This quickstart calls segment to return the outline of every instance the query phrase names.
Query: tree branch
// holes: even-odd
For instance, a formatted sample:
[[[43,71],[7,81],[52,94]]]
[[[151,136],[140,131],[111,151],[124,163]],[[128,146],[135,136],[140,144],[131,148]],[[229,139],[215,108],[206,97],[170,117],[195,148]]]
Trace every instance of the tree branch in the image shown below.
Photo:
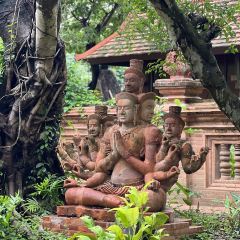
[[[215,57],[212,51],[212,47],[209,41],[219,33],[219,28],[215,25],[210,25],[206,32],[199,33],[196,23],[194,25],[192,19],[184,15],[179,8],[174,0],[149,0],[153,5],[157,12],[162,18],[165,21],[170,37],[177,45],[181,49],[184,56],[190,64],[192,69],[193,75],[201,80],[203,86],[207,88],[218,105],[221,111],[225,113],[228,118],[230,118],[234,125],[240,130],[240,101],[238,97],[230,91],[225,81],[225,79],[218,65]]]
[[[38,60],[35,62],[36,74],[39,80],[46,85],[49,85],[50,83],[48,79],[51,73],[53,65],[54,57],[56,52],[58,37],[58,13],[60,5],[60,0],[53,0],[49,1],[45,0],[36,0],[36,12],[35,16],[36,20],[36,40],[35,38],[36,44],[36,56],[40,58],[45,58],[52,57],[52,59]],[[50,46],[52,47],[45,47]]]
[[[104,16],[101,22],[101,23],[98,24],[95,29],[96,29],[96,32],[99,33],[104,29],[113,15],[116,10],[119,6],[118,2],[117,4],[116,2],[110,12],[107,12]]]

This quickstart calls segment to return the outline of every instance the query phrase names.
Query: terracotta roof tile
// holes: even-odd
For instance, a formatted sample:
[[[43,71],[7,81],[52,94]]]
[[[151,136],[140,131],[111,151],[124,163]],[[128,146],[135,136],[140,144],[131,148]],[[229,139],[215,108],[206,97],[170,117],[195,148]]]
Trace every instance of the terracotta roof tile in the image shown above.
[[[76,54],[75,58],[78,60],[84,59],[89,60],[98,58],[115,57],[121,56],[141,54],[160,53],[160,52],[156,44],[146,39],[143,35],[138,32],[134,33],[131,40],[127,40],[126,35],[122,34],[120,35],[117,31],[99,43],[89,50],[81,54]],[[235,44],[240,46],[240,28],[233,24],[233,28],[236,34],[236,36],[231,39],[227,42],[224,36],[220,36],[212,41],[213,48],[222,48],[230,46],[231,44]],[[236,2],[236,0],[226,0],[227,4],[231,4]],[[213,2],[220,3],[224,2],[221,0],[213,0]],[[124,29],[126,26],[125,22],[121,25],[121,29]],[[240,22],[240,15],[239,20]]]

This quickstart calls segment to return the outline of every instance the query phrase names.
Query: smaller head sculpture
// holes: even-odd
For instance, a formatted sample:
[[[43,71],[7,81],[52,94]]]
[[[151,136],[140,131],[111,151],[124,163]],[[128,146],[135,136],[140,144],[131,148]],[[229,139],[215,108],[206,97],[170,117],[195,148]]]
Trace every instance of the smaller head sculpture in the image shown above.
[[[103,105],[98,105],[96,106],[95,107],[95,113],[99,115],[103,118],[107,116],[108,108],[107,106]]]
[[[87,124],[88,128],[88,135],[94,137],[98,137],[100,135],[101,131],[102,120],[100,116],[101,115],[95,114],[91,114],[93,115],[89,115]]]
[[[185,125],[185,123],[180,116],[181,112],[181,107],[175,106],[170,106],[169,109],[169,113],[164,116],[164,134],[167,138],[171,139],[176,138],[180,139],[182,131]]]
[[[142,71],[143,67],[143,61],[141,60],[135,59],[131,59],[130,62],[130,67],[125,70],[124,77],[125,91],[131,93],[138,94],[142,92],[143,87],[145,79],[145,76]]]
[[[118,122],[123,124],[134,123],[136,122],[137,111],[138,99],[136,95],[131,93],[126,92],[122,92],[116,95],[117,112],[117,116]]]
[[[141,94],[138,95],[139,103],[139,116],[142,122],[145,123],[151,123],[152,118],[154,114],[155,103],[155,99],[156,95],[154,92],[150,92]]]
[[[110,127],[114,125],[115,121],[115,117],[110,115],[106,116],[102,119],[102,126],[103,132],[104,134],[106,130]]]

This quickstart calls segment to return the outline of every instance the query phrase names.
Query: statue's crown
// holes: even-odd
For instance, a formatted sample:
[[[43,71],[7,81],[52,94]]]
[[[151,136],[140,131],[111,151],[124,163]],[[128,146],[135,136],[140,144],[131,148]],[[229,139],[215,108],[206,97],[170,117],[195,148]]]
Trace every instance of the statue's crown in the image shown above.
[[[92,114],[88,116],[88,123],[91,119],[95,119],[98,120],[101,124],[102,120],[102,117],[98,114]]]
[[[96,106],[95,107],[95,113],[103,117],[107,115],[108,107],[105,105],[98,105]]]
[[[164,121],[168,118],[173,118],[177,120],[184,128],[185,124],[185,123],[181,117],[181,107],[177,106],[170,106],[169,109],[169,113],[165,114],[163,118],[164,120]]]
[[[169,114],[175,114],[179,116],[180,116],[182,108],[178,106],[170,106],[169,109]]]
[[[134,104],[138,104],[138,99],[137,95],[133,94],[134,93],[125,92],[121,92],[117,94],[116,93],[115,99],[116,97],[116,102],[117,102],[121,99],[127,99],[131,100]]]
[[[149,99],[151,100],[155,100],[156,96],[157,95],[153,92],[149,92],[147,93],[143,93],[138,95],[138,99],[140,104]]]
[[[125,71],[124,75],[125,75],[129,73],[133,73],[137,75],[137,76],[141,78],[145,81],[145,76],[143,72],[142,73],[143,67],[143,61],[138,59],[131,59],[130,61],[130,65]]]

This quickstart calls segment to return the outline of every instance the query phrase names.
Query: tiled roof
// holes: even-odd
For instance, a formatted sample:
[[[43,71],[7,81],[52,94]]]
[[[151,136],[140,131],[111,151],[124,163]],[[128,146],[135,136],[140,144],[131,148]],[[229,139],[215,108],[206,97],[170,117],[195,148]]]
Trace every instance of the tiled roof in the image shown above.
[[[156,44],[152,41],[146,40],[148,38],[144,38],[144,35],[137,32],[133,33],[131,40],[128,40],[125,34],[120,34],[116,32],[111,35],[87,51],[81,54],[76,54],[75,57],[76,61],[83,59],[90,61],[96,59],[102,59],[106,58],[113,57],[134,56],[146,54],[161,54]],[[227,42],[224,36],[218,37],[212,41],[213,49],[221,49],[220,52],[223,53],[226,48],[233,44],[240,46],[240,29],[234,25],[233,28],[235,30],[236,36],[231,39]],[[128,28],[124,22],[120,28],[123,29]],[[234,0],[228,0],[228,4],[229,3],[237,2]],[[222,3],[222,0],[214,0],[212,1]],[[238,19],[240,22],[240,15]]]

